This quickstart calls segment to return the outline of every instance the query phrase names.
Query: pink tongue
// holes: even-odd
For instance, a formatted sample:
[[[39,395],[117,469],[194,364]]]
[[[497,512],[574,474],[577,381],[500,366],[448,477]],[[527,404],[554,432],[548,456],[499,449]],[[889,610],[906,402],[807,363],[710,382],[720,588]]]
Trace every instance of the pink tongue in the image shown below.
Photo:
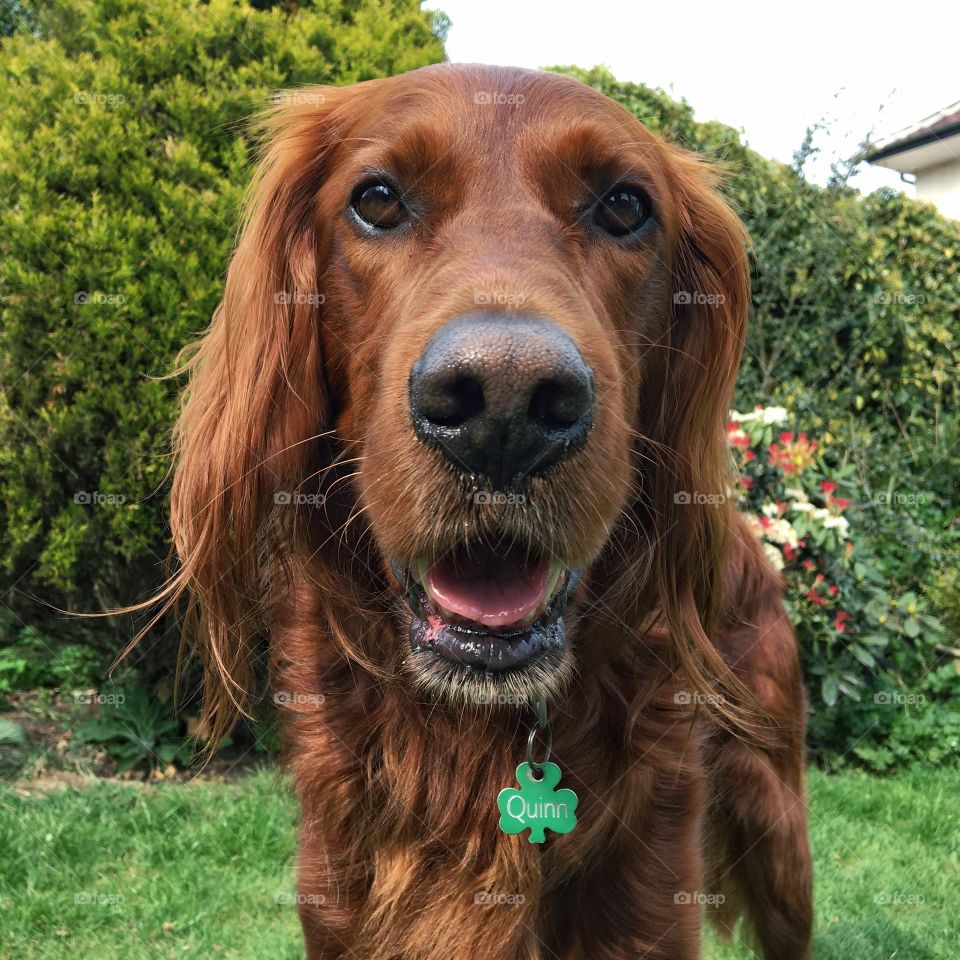
[[[442,561],[432,566],[427,575],[426,587],[431,598],[448,610],[467,620],[492,628],[510,626],[518,623],[539,609],[544,602],[549,570],[547,563],[531,564],[525,563],[518,557],[509,555],[496,557],[491,554],[481,557]]]

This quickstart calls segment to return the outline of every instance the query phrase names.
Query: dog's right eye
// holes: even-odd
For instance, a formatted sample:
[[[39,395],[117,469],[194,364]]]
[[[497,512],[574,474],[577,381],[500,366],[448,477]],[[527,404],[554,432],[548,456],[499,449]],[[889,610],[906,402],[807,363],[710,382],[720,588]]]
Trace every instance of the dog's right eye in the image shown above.
[[[351,201],[351,207],[359,218],[366,224],[381,229],[392,229],[400,226],[409,219],[409,214],[396,192],[387,184],[380,182],[362,184],[356,190]]]

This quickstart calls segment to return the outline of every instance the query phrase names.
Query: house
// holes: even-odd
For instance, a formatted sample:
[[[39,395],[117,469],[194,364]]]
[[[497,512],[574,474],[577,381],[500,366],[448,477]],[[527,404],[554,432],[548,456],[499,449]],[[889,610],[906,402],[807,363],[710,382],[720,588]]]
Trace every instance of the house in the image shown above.
[[[865,159],[872,164],[915,176],[916,196],[934,203],[944,215],[960,220],[960,100],[931,116],[872,145]]]

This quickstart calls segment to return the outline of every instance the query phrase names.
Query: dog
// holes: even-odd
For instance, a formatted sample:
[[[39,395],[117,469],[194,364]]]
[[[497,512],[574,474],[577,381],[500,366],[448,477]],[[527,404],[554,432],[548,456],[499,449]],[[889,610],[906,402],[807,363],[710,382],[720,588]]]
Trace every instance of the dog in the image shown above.
[[[206,719],[214,743],[248,707],[263,650],[300,809],[298,904],[308,958],[378,960],[613,960],[698,958],[705,915],[727,934],[744,912],[765,960],[809,958],[812,911],[804,787],[805,701],[794,636],[781,602],[781,582],[727,496],[731,472],[725,427],[744,340],[750,288],[745,229],[717,192],[716,174],[701,158],[658,140],[624,108],[570,77],[517,69],[442,64],[341,88],[304,88],[280,97],[262,123],[263,146],[221,304],[186,364],[190,378],[175,431],[171,513],[178,568],[163,597],[185,600],[186,628],[203,663]],[[543,769],[545,719],[564,786],[577,793],[576,827],[537,844],[502,831],[498,798],[525,757]]]

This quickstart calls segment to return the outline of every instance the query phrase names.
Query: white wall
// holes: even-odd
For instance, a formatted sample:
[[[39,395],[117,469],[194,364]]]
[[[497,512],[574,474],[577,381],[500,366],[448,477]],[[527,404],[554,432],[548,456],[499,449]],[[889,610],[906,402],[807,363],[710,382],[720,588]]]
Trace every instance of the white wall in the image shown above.
[[[916,177],[916,197],[933,202],[944,215],[960,220],[960,158],[919,170]]]

